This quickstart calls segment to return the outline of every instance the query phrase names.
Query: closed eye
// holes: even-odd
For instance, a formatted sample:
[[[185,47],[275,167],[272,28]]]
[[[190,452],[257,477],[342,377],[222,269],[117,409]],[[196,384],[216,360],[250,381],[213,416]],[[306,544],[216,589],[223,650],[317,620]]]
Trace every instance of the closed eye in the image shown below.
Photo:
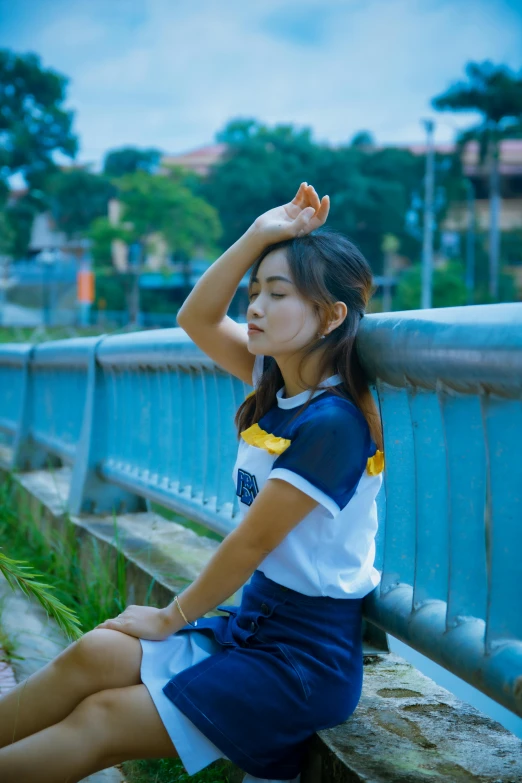
[[[281,294],[271,294],[272,297],[277,298],[283,298],[287,295]],[[257,293],[253,293],[249,295],[249,301],[253,298],[251,297],[257,296]]]

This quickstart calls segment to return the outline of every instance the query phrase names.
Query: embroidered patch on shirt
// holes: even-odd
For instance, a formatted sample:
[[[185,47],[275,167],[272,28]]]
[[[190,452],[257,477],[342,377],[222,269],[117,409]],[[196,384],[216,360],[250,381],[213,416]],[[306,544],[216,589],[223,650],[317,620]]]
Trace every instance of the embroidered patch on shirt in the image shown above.
[[[255,476],[242,469],[238,469],[237,486],[236,495],[240,497],[241,501],[242,502],[250,507],[258,493],[258,488]]]

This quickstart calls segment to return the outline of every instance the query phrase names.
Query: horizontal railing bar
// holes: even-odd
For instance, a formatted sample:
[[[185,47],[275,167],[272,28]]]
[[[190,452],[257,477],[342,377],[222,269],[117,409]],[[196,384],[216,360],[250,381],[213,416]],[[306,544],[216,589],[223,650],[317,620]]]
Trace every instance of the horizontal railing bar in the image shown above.
[[[41,343],[35,347],[31,363],[32,367],[78,367],[87,368],[90,354],[93,347],[100,338],[98,337],[87,337],[83,338],[72,338]]]
[[[171,486],[167,489],[147,482],[135,475],[130,475],[124,471],[113,466],[104,463],[99,466],[99,474],[108,481],[117,485],[126,490],[140,495],[205,526],[222,536],[226,536],[236,528],[236,520],[232,518],[228,511],[232,512],[232,503],[226,503],[221,511],[217,512],[210,502],[203,504],[196,498],[190,498],[174,491]]]
[[[171,328],[107,337],[101,344],[97,353],[97,362],[104,367],[184,367],[188,368],[192,366],[213,368],[218,366],[204,352],[199,349],[180,327]]]
[[[385,313],[371,315],[364,319],[357,337],[357,350],[364,368],[373,383],[377,378],[399,388],[411,385],[434,389],[439,382],[454,390],[469,393],[488,392],[510,397],[518,397],[522,391],[522,304],[508,304]]]
[[[0,345],[0,366],[13,366],[20,367],[24,366],[28,355],[33,347],[33,345],[28,343],[5,343]]]
[[[47,435],[39,431],[34,431],[31,433],[35,442],[44,447],[57,456],[69,462],[73,462],[76,452],[76,444],[69,444],[55,436]]]

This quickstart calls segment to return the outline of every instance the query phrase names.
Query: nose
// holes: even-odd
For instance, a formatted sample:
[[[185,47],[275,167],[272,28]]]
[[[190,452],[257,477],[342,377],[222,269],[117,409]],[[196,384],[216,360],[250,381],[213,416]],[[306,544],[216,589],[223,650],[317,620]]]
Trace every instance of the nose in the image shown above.
[[[253,316],[262,316],[262,310],[257,304],[259,297],[257,297],[255,301],[249,304],[247,311],[247,322]]]

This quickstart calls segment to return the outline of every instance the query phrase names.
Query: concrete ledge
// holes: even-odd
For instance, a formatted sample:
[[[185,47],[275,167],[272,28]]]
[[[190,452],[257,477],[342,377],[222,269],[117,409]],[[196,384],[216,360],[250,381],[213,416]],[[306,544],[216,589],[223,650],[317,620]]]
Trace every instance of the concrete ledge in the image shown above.
[[[498,723],[459,699],[424,675],[399,656],[390,653],[386,656],[365,659],[363,693],[357,709],[349,721],[315,736],[310,748],[307,774],[303,778],[303,783],[426,783],[520,783],[522,779],[522,742]]]
[[[522,779],[522,742],[498,723],[461,701],[426,677],[403,659],[390,653],[386,655],[366,655],[363,693],[356,712],[344,725],[317,733],[310,744],[301,783],[520,783]],[[39,471],[16,475],[13,496],[15,506],[22,512],[29,512],[43,531],[65,530],[70,521],[76,528],[77,534],[86,544],[93,540],[115,559],[119,547],[127,559],[128,603],[143,603],[148,593],[153,601],[168,603],[179,589],[194,579],[218,546],[217,542],[199,536],[183,527],[152,513],[129,514],[116,517],[119,540],[116,544],[113,518],[86,515],[68,517],[65,510],[70,472],[63,467],[53,472]],[[90,546],[82,547],[82,568],[88,568]],[[231,783],[242,781],[242,773],[235,768],[230,774]],[[234,603],[240,600],[240,591],[228,601]],[[7,474],[0,469],[0,479]]]

